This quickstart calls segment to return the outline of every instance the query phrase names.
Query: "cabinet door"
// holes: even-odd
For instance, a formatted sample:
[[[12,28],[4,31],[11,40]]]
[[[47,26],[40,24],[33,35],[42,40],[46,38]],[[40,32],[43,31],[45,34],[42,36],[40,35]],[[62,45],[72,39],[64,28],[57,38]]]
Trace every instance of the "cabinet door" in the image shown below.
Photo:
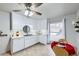
[[[32,45],[37,43],[38,41],[36,38],[36,36],[31,36],[30,39],[31,42],[30,42]]]
[[[13,39],[13,52],[16,52],[21,50],[24,49],[24,38],[16,38],[18,39]]]
[[[40,43],[47,44],[47,36],[46,35],[42,35],[38,37],[40,38],[39,39]]]
[[[2,52],[2,39],[0,37],[0,55]]]
[[[25,37],[25,48],[29,47],[37,43],[39,41],[36,40],[36,36],[27,36],[29,37]]]
[[[5,52],[9,51],[9,37],[1,37],[2,41],[2,43],[3,53],[5,53]]]
[[[29,37],[25,37],[25,48],[29,47],[30,45],[30,38]]]
[[[4,53],[8,51],[9,49],[9,37],[0,37],[0,53]]]

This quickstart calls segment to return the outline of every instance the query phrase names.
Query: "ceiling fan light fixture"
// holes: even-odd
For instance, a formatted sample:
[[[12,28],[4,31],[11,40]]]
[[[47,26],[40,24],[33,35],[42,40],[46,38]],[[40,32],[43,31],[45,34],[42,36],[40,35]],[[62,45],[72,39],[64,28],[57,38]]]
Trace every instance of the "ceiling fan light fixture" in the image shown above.
[[[24,15],[28,16],[29,12],[27,9],[24,14]]]
[[[33,12],[28,10],[26,10],[24,14],[24,15],[28,16],[32,16],[33,14]]]
[[[29,16],[32,16],[33,14],[32,10],[31,12],[30,10]]]

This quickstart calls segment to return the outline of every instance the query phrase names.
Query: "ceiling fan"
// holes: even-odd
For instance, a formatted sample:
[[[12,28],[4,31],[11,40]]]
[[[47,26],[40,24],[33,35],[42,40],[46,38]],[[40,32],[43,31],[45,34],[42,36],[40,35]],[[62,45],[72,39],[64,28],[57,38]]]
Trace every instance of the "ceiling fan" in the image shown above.
[[[34,9],[42,5],[44,3],[23,3],[23,4],[25,7],[24,12],[25,10],[25,15],[27,12],[27,16],[29,16],[33,14],[41,15],[43,14],[34,10],[33,11],[31,7],[35,8]],[[15,12],[19,12],[23,10],[21,10],[12,10]]]

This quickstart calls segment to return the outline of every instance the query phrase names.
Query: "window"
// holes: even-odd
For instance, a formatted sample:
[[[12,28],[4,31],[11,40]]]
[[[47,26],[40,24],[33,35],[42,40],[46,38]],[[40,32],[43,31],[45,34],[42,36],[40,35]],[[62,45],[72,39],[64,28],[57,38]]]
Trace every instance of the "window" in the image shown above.
[[[60,33],[61,32],[62,24],[63,23],[52,23],[54,24],[50,24],[50,33],[52,33],[52,35],[56,35]]]

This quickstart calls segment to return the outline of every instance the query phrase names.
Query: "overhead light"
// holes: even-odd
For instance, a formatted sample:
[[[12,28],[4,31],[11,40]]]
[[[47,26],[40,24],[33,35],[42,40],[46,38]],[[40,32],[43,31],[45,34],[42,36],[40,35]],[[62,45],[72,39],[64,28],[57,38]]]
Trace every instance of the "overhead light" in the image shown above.
[[[26,10],[24,14],[27,16],[32,16],[33,14],[33,12],[28,10]]]
[[[24,14],[24,15],[28,16],[29,15],[29,11],[27,9]]]
[[[30,10],[29,16],[32,16],[33,14],[32,10],[31,12]]]

